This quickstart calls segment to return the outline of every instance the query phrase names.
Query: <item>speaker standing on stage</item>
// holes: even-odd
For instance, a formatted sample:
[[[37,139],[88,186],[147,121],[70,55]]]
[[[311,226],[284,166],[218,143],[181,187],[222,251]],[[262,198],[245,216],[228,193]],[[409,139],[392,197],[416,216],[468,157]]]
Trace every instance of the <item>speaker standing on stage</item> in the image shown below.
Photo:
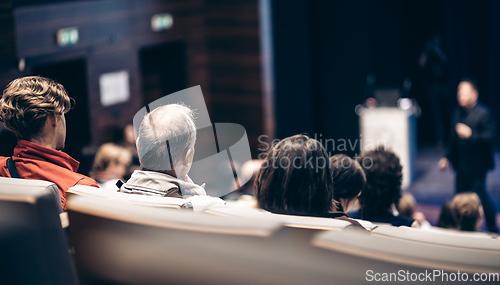
[[[460,106],[456,110],[452,123],[452,127],[449,144],[445,157],[439,161],[439,167],[443,170],[447,169],[451,163],[456,172],[456,192],[459,193],[468,191],[475,192],[480,198],[483,205],[488,231],[493,232],[498,232],[495,220],[496,214],[495,207],[486,189],[486,175],[488,171],[494,168],[493,143],[495,130],[494,129],[494,123],[488,108],[478,102],[478,92],[475,84],[472,80],[466,79],[459,83],[457,91],[457,99]]]

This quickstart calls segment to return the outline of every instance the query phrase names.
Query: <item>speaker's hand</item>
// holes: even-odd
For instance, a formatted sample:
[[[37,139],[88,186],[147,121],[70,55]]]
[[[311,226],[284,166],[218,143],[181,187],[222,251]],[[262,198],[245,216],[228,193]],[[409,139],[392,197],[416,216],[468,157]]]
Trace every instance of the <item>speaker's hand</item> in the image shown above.
[[[449,160],[445,157],[444,157],[440,159],[438,163],[438,166],[441,171],[444,171],[448,169],[449,167]]]
[[[472,131],[470,127],[465,124],[461,123],[457,123],[455,127],[455,129],[458,135],[461,139],[467,139],[471,137]]]

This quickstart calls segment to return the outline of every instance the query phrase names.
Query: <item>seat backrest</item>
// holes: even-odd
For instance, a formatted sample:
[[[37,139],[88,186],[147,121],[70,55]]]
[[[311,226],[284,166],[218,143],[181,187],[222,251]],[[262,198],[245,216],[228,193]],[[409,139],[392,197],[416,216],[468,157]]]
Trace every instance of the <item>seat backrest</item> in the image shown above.
[[[267,211],[259,209],[256,209],[228,204],[230,205],[212,206],[207,208],[206,213],[225,216],[270,220],[282,223],[286,226],[290,227],[307,229],[330,230],[340,230],[352,225],[349,222],[341,220],[329,218],[310,217],[278,214],[271,213]]]
[[[51,182],[39,180],[23,179],[12,178],[4,177],[0,177],[0,189],[7,187],[11,185],[16,185],[26,187],[44,187],[52,191],[54,198],[58,203],[58,210],[61,214],[63,211],[61,203],[60,194],[57,185]]]
[[[219,234],[223,233],[227,234],[240,235],[268,236],[281,227],[281,224],[273,221],[264,221],[253,219],[240,219],[229,217],[218,217],[202,214],[198,215],[190,211],[164,211],[158,208],[132,204],[122,200],[114,199],[107,200],[94,197],[82,196],[70,196],[71,206],[68,210],[71,223],[71,215],[80,214],[90,217],[107,218],[129,223],[134,223],[142,225],[158,226],[170,229],[214,233]]]
[[[186,204],[186,200],[180,198],[166,197],[162,197],[142,195],[123,193],[105,189],[81,185],[76,186],[72,187],[66,192],[67,197],[74,195],[80,195],[94,197],[109,198],[117,200],[127,201],[134,204],[154,207],[169,208],[179,209]]]
[[[420,229],[428,232],[432,232],[455,235],[459,234],[462,236],[491,239],[491,238],[495,239],[499,239],[500,235],[495,233],[485,232],[480,232],[460,231],[455,229],[449,228],[445,228],[437,227],[431,226],[433,227],[420,228]]]
[[[387,262],[404,265],[411,265],[434,270],[443,270],[469,272],[498,272],[500,269],[500,263],[499,252],[481,249],[473,249],[447,245],[446,246],[389,237],[374,234],[356,235],[348,231],[328,231],[317,235],[313,240],[313,244],[319,247],[356,255],[383,262]],[[480,239],[476,242],[480,243],[484,239]]]
[[[84,282],[91,284],[98,281],[138,284],[147,284],[151,274],[166,276],[170,273],[170,282],[176,284],[185,279],[193,278],[188,272],[204,270],[202,264],[210,268],[210,262],[217,262],[219,251],[211,247],[213,243],[229,245],[238,241],[243,247],[246,242],[261,241],[269,238],[281,229],[282,225],[278,222],[217,216],[183,210],[162,209],[135,205],[123,201],[79,195],[69,196],[67,206],[71,227],[71,236],[78,268]],[[149,267],[152,260],[156,263],[159,271],[151,273]],[[200,255],[190,252],[199,250],[202,248]],[[212,256],[205,250],[214,251]],[[146,268],[138,263],[147,264]],[[191,269],[191,265],[200,267]],[[196,263],[193,259],[199,259]]]
[[[78,267],[84,284],[253,284],[284,284],[288,285],[309,284],[356,284],[366,282],[365,273],[368,268],[378,272],[395,272],[401,270],[420,273],[424,270],[410,266],[391,263],[313,246],[308,241],[292,239],[287,231],[297,229],[283,227],[278,223],[268,220],[233,217],[224,217],[186,211],[179,211],[138,206],[117,201],[81,196],[71,196],[67,204],[71,225],[71,235]],[[331,231],[339,234],[346,231]],[[364,235],[353,230],[353,234]]]
[[[69,250],[68,241],[62,228],[59,213],[61,206],[60,200],[55,198],[54,189],[55,184],[43,181],[14,179],[10,181],[1,178],[0,190],[0,283],[5,284],[78,284],[76,272]]]
[[[449,246],[474,249],[493,250],[497,251],[500,255],[500,240],[486,234],[480,233],[461,232],[453,230],[428,230],[405,227],[379,226],[373,232],[373,234],[407,240],[427,243],[445,246]]]

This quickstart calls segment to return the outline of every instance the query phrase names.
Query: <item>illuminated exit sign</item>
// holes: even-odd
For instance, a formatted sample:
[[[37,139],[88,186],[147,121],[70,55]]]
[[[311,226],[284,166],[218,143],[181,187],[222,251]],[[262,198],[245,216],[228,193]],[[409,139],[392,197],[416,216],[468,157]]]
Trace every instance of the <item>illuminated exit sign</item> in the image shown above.
[[[166,13],[164,14],[156,14],[152,16],[151,21],[151,29],[156,32],[163,31],[171,28],[173,24],[173,18],[171,14]]]
[[[78,42],[79,38],[78,29],[74,27],[70,28],[67,28],[58,30],[57,35],[57,42],[58,46],[62,47],[74,45]]]

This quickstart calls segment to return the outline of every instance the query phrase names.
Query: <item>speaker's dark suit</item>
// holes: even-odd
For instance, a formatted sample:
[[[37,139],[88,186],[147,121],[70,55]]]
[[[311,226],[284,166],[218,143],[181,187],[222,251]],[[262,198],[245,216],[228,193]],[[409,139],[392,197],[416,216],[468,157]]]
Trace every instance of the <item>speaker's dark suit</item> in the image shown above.
[[[493,142],[495,133],[495,126],[489,110],[490,109],[479,103],[468,111],[458,106],[454,116],[451,127],[450,141],[446,155],[456,171],[456,193],[471,191],[477,193],[481,200],[485,214],[488,230],[492,232],[498,232],[495,222],[495,218],[496,214],[495,207],[485,187],[487,171],[494,168]],[[455,129],[457,123],[461,123],[465,124],[471,128],[472,132],[471,136],[467,139],[461,139],[458,135]]]

